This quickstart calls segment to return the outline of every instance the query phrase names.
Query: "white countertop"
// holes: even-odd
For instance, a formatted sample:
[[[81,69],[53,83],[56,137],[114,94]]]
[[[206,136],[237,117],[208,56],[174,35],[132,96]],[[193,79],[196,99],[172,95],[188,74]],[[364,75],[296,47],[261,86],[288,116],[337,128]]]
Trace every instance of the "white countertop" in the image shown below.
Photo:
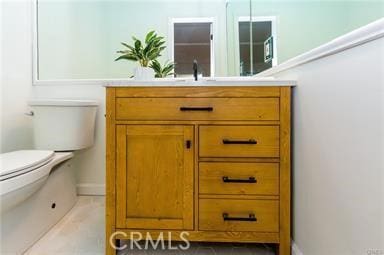
[[[138,80],[132,79],[116,80],[106,81],[104,85],[106,87],[131,87],[161,86],[165,87],[178,86],[183,86],[187,87],[192,86],[296,86],[296,81],[292,80],[283,80],[275,79],[272,77],[214,77],[210,78],[201,78],[197,81],[195,81],[191,78],[161,78],[150,80]]]

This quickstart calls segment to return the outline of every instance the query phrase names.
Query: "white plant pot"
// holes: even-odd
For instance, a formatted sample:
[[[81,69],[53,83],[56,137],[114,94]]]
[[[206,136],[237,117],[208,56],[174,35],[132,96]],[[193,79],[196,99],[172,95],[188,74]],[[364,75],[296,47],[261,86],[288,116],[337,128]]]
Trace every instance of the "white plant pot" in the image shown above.
[[[135,68],[134,73],[134,79],[137,80],[149,80],[154,79],[155,74],[153,69],[149,67],[145,67],[139,66]]]

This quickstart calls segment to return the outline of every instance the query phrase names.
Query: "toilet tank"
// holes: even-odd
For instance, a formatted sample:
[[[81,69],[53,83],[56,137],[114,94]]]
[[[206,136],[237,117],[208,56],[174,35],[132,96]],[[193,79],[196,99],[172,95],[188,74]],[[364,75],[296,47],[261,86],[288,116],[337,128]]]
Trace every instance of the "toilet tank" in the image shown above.
[[[34,144],[36,149],[52,150],[57,151],[70,151],[83,149],[92,146],[94,142],[95,130],[95,122],[97,109],[98,105],[97,101],[91,100],[86,100],[52,99],[34,99],[29,101],[33,114]]]

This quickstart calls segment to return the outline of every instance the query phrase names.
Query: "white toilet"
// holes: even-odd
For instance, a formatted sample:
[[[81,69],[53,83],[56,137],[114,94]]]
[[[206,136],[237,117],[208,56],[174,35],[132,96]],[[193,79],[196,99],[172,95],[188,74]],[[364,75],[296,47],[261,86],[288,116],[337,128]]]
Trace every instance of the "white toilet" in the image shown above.
[[[0,201],[1,233],[0,254],[21,254],[32,245],[67,213],[73,207],[77,198],[74,171],[72,165],[73,151],[87,148],[93,145],[95,122],[98,102],[90,100],[71,100],[39,99],[28,102],[32,109],[35,150],[23,150],[0,154]]]

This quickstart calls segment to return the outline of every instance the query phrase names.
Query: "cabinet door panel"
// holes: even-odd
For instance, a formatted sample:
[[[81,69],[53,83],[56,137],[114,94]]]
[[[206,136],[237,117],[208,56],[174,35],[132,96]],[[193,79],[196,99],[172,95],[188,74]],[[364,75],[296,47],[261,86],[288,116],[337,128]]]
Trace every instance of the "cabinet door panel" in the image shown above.
[[[116,181],[117,187],[117,228],[126,228],[167,229],[192,229],[193,225],[193,149],[185,147],[187,140],[193,141],[193,126],[157,125],[119,125],[117,129],[117,177]]]

